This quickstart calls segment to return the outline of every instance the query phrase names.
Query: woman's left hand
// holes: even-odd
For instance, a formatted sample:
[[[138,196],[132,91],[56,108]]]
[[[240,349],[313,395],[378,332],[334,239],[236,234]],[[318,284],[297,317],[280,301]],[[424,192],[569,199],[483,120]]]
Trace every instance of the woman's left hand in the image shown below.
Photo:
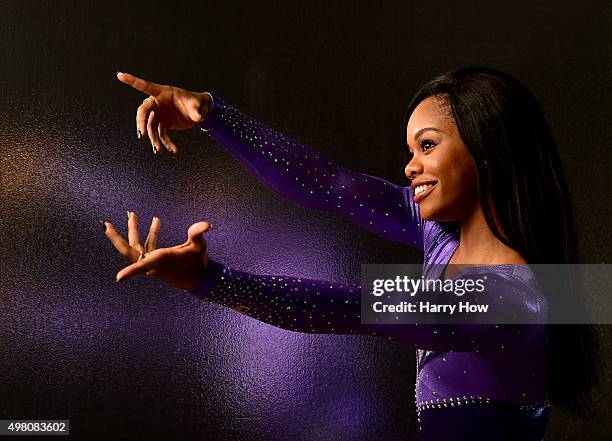
[[[136,212],[128,212],[128,238],[127,242],[116,230],[110,222],[103,222],[106,235],[121,255],[134,262],[117,273],[116,280],[121,281],[138,274],[145,274],[152,277],[156,277],[177,288],[189,290],[194,289],[204,274],[208,266],[207,246],[203,234],[211,228],[210,224],[204,221],[195,223],[189,228],[187,241],[182,244],[167,248],[157,248],[157,236],[162,222],[158,217],[154,217],[146,240],[144,245],[141,244],[138,228],[138,220]]]

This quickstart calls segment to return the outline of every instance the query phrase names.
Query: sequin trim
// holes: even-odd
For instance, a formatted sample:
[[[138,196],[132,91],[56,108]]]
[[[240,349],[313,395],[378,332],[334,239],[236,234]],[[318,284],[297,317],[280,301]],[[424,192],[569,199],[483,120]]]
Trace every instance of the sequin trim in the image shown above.
[[[417,403],[417,418],[419,427],[419,431],[422,431],[421,424],[420,415],[422,411],[430,409],[449,408],[458,407],[470,404],[483,404],[493,406],[497,402],[486,397],[469,395],[471,396],[455,397],[445,398],[425,401],[421,403]],[[518,406],[519,411],[529,411],[544,407],[550,407],[551,405],[550,400],[542,400]]]
[[[417,404],[417,412],[421,412],[423,410],[433,408],[441,408],[456,407],[469,404],[492,404],[496,402],[488,397],[476,396],[471,395],[469,396],[455,397],[427,400]],[[550,406],[550,400],[541,400],[535,402],[518,406],[519,410],[532,410],[539,407],[546,406]]]

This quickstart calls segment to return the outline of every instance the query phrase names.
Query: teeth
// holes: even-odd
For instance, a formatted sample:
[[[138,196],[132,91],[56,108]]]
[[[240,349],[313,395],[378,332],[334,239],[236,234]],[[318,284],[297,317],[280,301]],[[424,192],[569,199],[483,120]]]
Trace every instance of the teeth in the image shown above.
[[[435,184],[426,184],[424,185],[423,185],[416,187],[414,192],[416,196],[417,195],[427,190]]]

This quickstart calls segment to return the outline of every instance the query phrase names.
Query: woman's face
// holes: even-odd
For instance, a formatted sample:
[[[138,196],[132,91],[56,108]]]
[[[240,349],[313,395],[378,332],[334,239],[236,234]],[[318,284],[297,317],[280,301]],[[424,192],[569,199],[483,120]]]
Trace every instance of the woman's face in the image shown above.
[[[461,221],[474,211],[478,204],[476,169],[474,160],[460,136],[449,107],[438,96],[425,98],[414,110],[407,125],[407,140],[408,148],[413,157],[406,167],[405,174],[412,182],[412,186],[415,191],[415,201],[419,206],[420,215],[423,219],[441,221]],[[421,182],[434,184],[419,196],[417,188]]]

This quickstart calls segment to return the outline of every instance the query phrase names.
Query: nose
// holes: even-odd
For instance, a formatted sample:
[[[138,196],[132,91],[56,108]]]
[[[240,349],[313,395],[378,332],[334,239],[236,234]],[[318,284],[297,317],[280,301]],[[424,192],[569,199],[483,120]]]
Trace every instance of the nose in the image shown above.
[[[417,155],[414,155],[405,168],[405,174],[408,179],[413,180],[414,180],[417,175],[421,173],[422,173],[422,166],[421,162],[417,159]]]

